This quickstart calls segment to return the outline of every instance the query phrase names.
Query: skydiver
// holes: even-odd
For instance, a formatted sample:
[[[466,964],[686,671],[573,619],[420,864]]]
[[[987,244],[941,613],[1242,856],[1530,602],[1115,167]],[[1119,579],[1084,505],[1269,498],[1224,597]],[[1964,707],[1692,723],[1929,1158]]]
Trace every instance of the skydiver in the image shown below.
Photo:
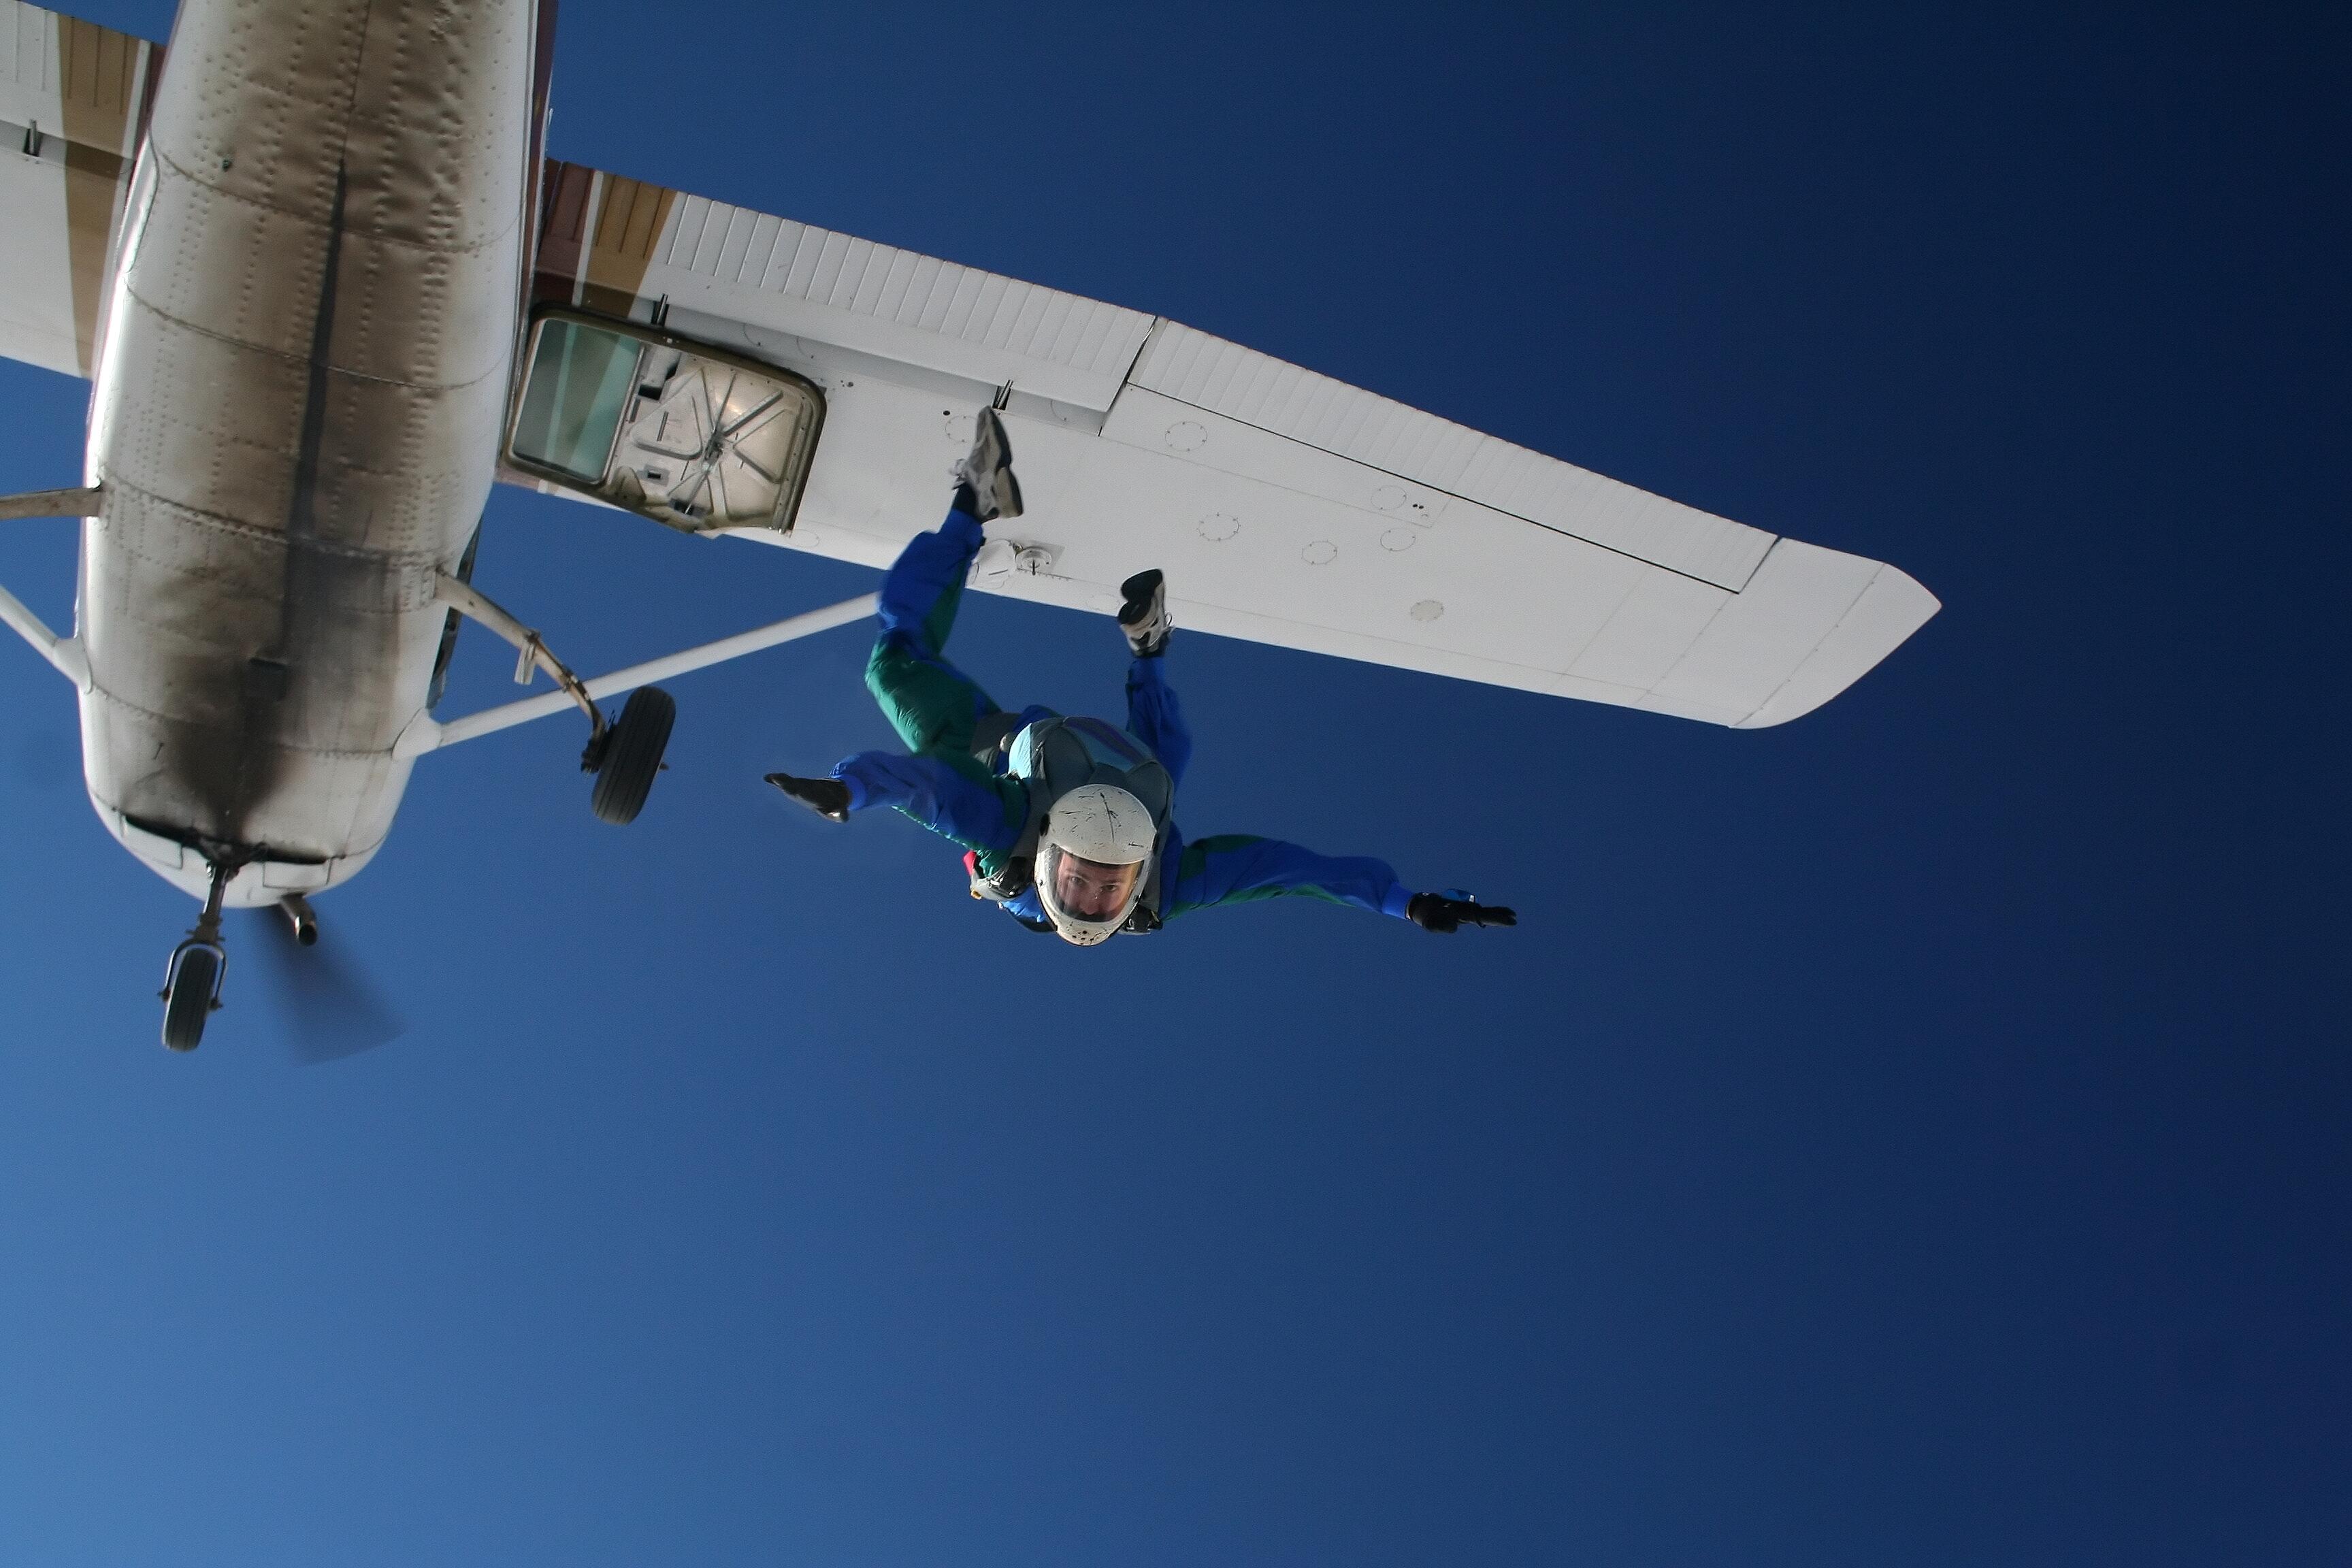
[[[1430,932],[1516,924],[1515,911],[1458,892],[1412,892],[1381,859],[1325,858],[1294,844],[1240,835],[1186,841],[1172,819],[1172,800],[1193,745],[1163,663],[1172,626],[1161,572],[1150,570],[1126,580],[1118,621],[1130,650],[1126,729],[1034,706],[1012,714],[945,658],[943,651],[986,523],[1023,512],[1005,429],[993,408],[981,411],[972,451],[956,466],[957,490],[941,528],[911,540],[886,576],[880,594],[879,628],[865,682],[912,754],[865,751],[842,761],[826,778],[769,773],[765,782],[835,824],[860,811],[887,805],[961,846],[972,896],[996,903],[1025,926],[1088,947],[1118,933],[1144,933],[1191,910],[1286,895],[1310,896],[1409,920]]]

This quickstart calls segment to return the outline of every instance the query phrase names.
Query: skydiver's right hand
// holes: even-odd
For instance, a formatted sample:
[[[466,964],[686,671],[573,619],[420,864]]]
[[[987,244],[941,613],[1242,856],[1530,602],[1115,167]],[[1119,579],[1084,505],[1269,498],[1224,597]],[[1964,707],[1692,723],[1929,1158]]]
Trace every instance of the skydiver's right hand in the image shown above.
[[[803,778],[782,773],[765,774],[765,781],[791,799],[835,823],[847,823],[852,799],[848,787],[839,780],[831,778]]]
[[[1407,917],[1426,931],[1444,934],[1453,933],[1463,926],[1516,926],[1516,910],[1507,906],[1485,906],[1467,895],[1458,898],[1438,893],[1420,893],[1413,895],[1408,905]]]

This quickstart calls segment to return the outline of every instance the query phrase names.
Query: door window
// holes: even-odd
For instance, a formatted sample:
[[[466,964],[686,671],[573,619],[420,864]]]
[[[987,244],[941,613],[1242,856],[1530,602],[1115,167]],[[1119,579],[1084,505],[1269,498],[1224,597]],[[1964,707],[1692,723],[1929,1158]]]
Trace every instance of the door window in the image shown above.
[[[602,484],[633,386],[641,345],[617,334],[576,321],[551,319],[541,329],[511,444],[513,453],[530,464],[591,486]]]

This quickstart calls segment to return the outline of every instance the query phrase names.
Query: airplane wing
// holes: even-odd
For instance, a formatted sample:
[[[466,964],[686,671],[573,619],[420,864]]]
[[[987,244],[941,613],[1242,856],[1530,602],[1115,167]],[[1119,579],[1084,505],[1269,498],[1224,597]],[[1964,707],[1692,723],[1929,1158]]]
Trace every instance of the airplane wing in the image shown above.
[[[770,365],[791,374],[726,404],[707,363],[690,397],[638,386],[648,406],[684,408],[661,460],[621,439],[614,473],[635,490],[675,482],[699,439],[794,391],[822,409],[792,416],[814,449],[798,499],[751,481],[780,459],[738,469],[752,500],[729,514],[705,471],[695,477],[701,525],[879,567],[937,518],[980,404],[1003,406],[1029,510],[975,565],[975,587],[1073,608],[1115,611],[1119,581],[1144,567],[1163,567],[1179,625],[1233,637],[1739,727],[1772,726],[1811,711],[1870,669],[1936,612],[1938,601],[1900,570],[1717,518],[1167,320],[553,160],[546,165],[532,289],[541,310],[611,320],[734,357],[727,379]],[[551,490],[585,488],[514,470],[503,477]]]
[[[87,378],[90,369],[113,244],[164,50],[150,42],[14,0],[0,0],[0,355]]]
[[[936,517],[976,405],[995,400],[1010,417],[1029,509],[974,574],[980,589],[1092,611],[1114,610],[1118,581],[1149,564],[1165,568],[1181,624],[1227,636],[1741,727],[1776,725],[1818,707],[1875,665],[1939,608],[1932,595],[1899,570],[1719,519],[1163,319],[568,163],[547,163],[530,292],[537,307],[578,318],[538,324],[533,346],[594,343],[594,323],[631,324],[663,380],[614,402],[627,428],[588,458],[550,449],[525,462],[509,428],[506,479],[614,502],[695,531],[732,532],[880,567]],[[0,355],[88,376],[131,170],[163,55],[159,46],[26,4],[0,1]],[[572,398],[616,389],[631,367],[619,368]]]

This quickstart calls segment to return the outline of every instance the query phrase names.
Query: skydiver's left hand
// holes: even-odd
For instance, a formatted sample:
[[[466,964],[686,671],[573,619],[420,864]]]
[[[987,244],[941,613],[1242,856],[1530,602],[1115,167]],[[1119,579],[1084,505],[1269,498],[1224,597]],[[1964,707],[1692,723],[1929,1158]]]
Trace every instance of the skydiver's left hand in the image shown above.
[[[1456,898],[1436,893],[1415,893],[1408,904],[1408,918],[1423,930],[1436,933],[1452,933],[1463,926],[1516,926],[1516,911],[1509,907],[1482,905],[1470,897]]]

